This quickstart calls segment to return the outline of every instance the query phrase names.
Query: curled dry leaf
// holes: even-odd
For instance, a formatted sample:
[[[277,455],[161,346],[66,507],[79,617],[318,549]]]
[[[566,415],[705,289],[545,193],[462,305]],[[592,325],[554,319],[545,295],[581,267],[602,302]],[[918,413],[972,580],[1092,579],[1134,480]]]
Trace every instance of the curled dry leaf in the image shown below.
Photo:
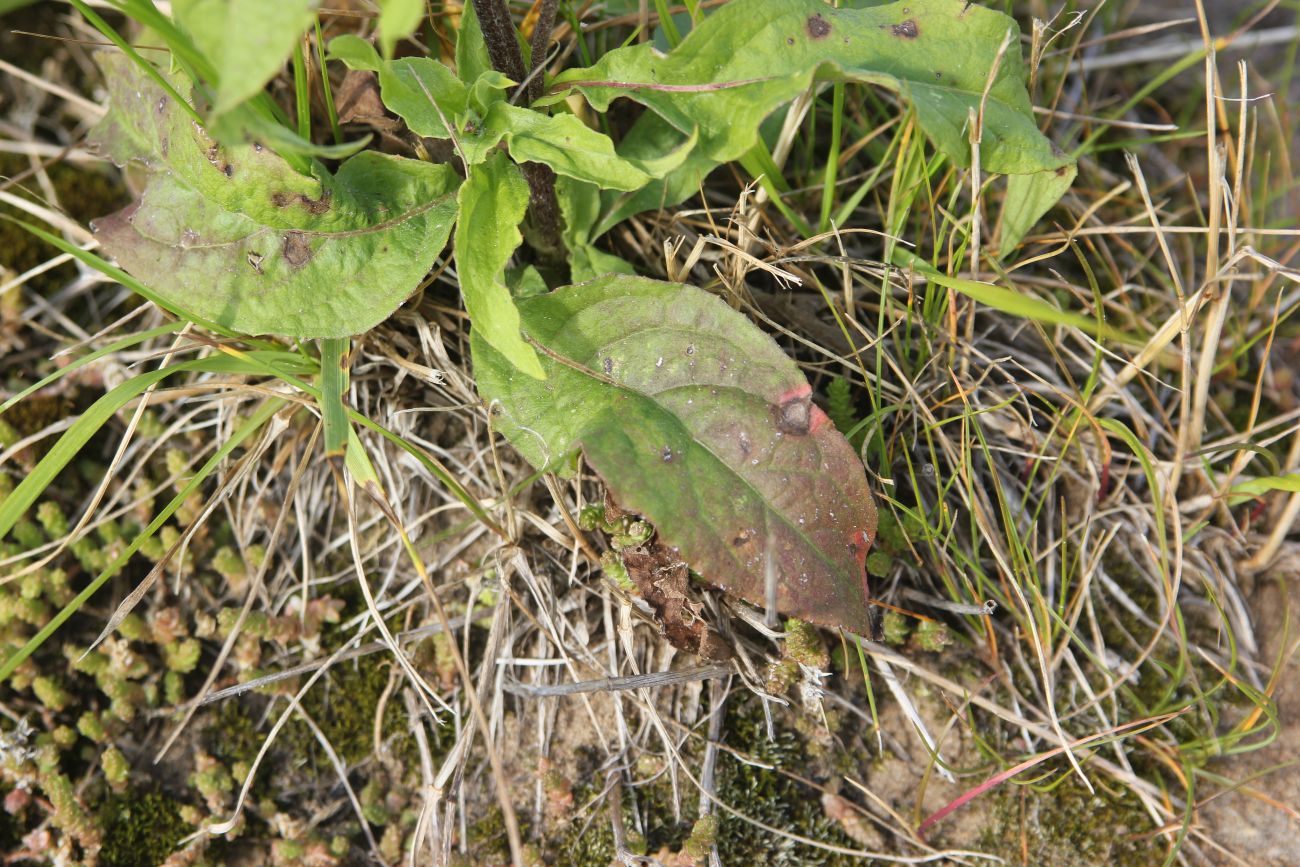
[[[482,396],[499,407],[496,425],[535,466],[561,472],[568,456],[579,450],[624,508],[646,516],[657,527],[660,538],[709,583],[760,606],[765,604],[767,570],[776,572],[778,611],[825,626],[868,634],[871,626],[864,563],[876,529],[876,513],[859,457],[811,399],[811,388],[797,367],[768,336],[718,298],[692,287],[626,276],[611,276],[519,302],[522,329],[537,346],[547,379],[541,380],[518,371],[476,333],[473,340],[475,370]]]

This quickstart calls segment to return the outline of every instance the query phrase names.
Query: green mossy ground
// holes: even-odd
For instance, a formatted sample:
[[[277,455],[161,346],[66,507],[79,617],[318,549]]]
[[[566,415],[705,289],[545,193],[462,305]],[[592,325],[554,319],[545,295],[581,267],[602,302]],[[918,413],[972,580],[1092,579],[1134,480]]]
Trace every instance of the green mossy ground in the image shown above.
[[[98,807],[96,815],[104,831],[103,847],[99,854],[101,867],[155,867],[171,855],[181,840],[195,829],[181,819],[180,804],[174,799],[162,793],[129,792],[123,795],[110,795]]]
[[[724,751],[717,757],[717,797],[759,822],[827,843],[852,848],[858,848],[822,810],[820,794],[777,771],[742,762]],[[778,712],[775,739],[769,739],[762,710],[755,698],[736,698],[729,704],[723,740],[729,746],[761,762],[807,776],[818,762],[805,737],[780,720],[784,714]],[[683,798],[683,822],[674,822],[671,785],[666,774],[647,785],[623,789],[624,826],[640,850],[652,855],[664,848],[678,852],[687,841],[699,809],[696,797]],[[860,864],[859,860],[843,858],[764,831],[721,810],[716,839],[722,863],[780,866]],[[606,867],[615,855],[608,810],[603,804],[594,815],[577,819],[546,849],[548,863],[588,867]],[[575,804],[586,804],[602,790],[601,780],[575,790]],[[632,832],[634,803],[648,823],[644,839]],[[682,756],[696,770],[702,758],[697,742],[691,741]]]
[[[1151,821],[1135,796],[1126,791],[1119,794],[1097,790],[1096,794],[1090,793],[1067,767],[1059,772],[1068,775],[1050,790],[1037,791],[1027,786],[1005,785],[989,795],[994,801],[988,816],[991,820],[979,842],[981,850],[1004,858],[1008,864],[1055,865],[1063,867],[1089,867],[1102,864],[1117,867],[1145,867],[1163,860],[1165,851],[1151,834]]]

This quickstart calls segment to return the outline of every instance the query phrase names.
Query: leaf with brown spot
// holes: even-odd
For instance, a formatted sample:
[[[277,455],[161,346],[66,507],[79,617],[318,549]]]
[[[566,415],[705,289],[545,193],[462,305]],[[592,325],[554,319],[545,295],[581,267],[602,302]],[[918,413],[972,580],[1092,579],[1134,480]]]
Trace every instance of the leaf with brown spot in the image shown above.
[[[448,239],[456,212],[455,190],[460,181],[451,168],[369,151],[348,159],[333,176],[321,168],[315,177],[299,174],[275,153],[259,145],[223,146],[192,122],[157,85],[123,54],[103,54],[98,58],[110,92],[111,110],[91,135],[103,152],[120,164],[138,160],[150,175],[141,197],[124,210],[95,221],[96,238],[124,268],[161,295],[197,315],[242,333],[287,335],[302,338],[344,337],[368,330],[392,313],[419,285]]]
[[[542,350],[538,355],[548,377],[542,381],[517,371],[475,331],[472,335],[475,372],[482,397],[497,404],[496,425],[534,466],[562,472],[568,457],[579,449],[623,508],[645,516],[656,526],[661,540],[710,583],[762,607],[769,561],[778,579],[777,606],[781,612],[827,626],[869,634],[870,622],[864,562],[876,530],[876,513],[860,459],[811,398],[811,390],[800,370],[767,335],[716,297],[693,287],[617,275],[520,301],[521,328]]]
[[[699,142],[680,169],[628,197],[606,192],[598,232],[631,213],[670,206],[697,192],[702,178],[717,165],[740,158],[756,144],[763,121],[781,106],[807,93],[814,80],[853,81],[893,90],[915,109],[917,124],[944,155],[962,167],[971,164],[969,113],[974,109],[983,119],[980,158],[984,172],[1055,177],[1058,170],[1073,178],[1075,160],[1057,150],[1039,130],[1025,86],[1026,75],[1020,40],[1013,39],[999,57],[1007,32],[1019,32],[1014,18],[963,0],[908,0],[860,8],[853,4],[829,5],[822,0],[732,0],[699,22],[689,35],[665,55],[649,42],[608,51],[592,67],[566,70],[555,78],[551,101],[560,99],[565,85],[584,96],[598,113],[620,98],[637,102],[650,109],[619,144],[619,153],[643,158],[679,147],[693,134]],[[1039,205],[1068,185],[1068,179],[1053,186],[1041,181],[1034,186],[1041,193],[1017,217],[1017,225],[1038,219],[1044,211]]]

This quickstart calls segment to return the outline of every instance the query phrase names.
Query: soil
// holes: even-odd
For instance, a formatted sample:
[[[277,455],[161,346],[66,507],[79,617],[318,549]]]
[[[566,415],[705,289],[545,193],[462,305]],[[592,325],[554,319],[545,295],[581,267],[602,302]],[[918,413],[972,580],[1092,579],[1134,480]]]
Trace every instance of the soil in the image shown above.
[[[1223,845],[1255,867],[1278,867],[1300,864],[1300,773],[1295,769],[1300,755],[1300,684],[1295,675],[1297,636],[1294,615],[1300,608],[1300,555],[1293,555],[1259,577],[1251,601],[1256,621],[1256,635],[1262,646],[1261,660],[1278,660],[1281,666],[1275,696],[1279,727],[1276,739],[1259,750],[1221,760],[1217,769],[1247,783],[1240,788],[1217,795],[1202,809],[1202,818]]]

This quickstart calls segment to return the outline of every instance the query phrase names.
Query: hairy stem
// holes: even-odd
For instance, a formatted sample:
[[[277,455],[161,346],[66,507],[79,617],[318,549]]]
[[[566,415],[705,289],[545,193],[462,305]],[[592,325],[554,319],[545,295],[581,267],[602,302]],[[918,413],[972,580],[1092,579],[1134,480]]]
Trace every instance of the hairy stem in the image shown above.
[[[545,61],[558,5],[558,0],[543,0],[534,29],[530,45],[531,53],[531,65],[526,96],[530,102],[539,98],[542,94],[544,74],[539,68]]]
[[[561,232],[561,215],[555,189],[555,174],[545,165],[525,162],[521,167],[530,189],[529,221],[531,230],[528,234],[530,242],[545,261],[555,263],[563,260],[565,253]],[[524,82],[527,76],[513,23],[505,0],[472,0],[493,68],[517,82]],[[555,0],[545,0],[533,41],[533,64],[539,63],[544,58],[556,6]],[[538,74],[530,84],[527,94],[530,101],[540,94],[541,78]],[[541,51],[537,49],[539,36]]]
[[[505,0],[473,0],[473,5],[486,45],[490,59],[495,69],[517,82],[523,81],[526,74],[520,49],[516,38],[515,31]]]

